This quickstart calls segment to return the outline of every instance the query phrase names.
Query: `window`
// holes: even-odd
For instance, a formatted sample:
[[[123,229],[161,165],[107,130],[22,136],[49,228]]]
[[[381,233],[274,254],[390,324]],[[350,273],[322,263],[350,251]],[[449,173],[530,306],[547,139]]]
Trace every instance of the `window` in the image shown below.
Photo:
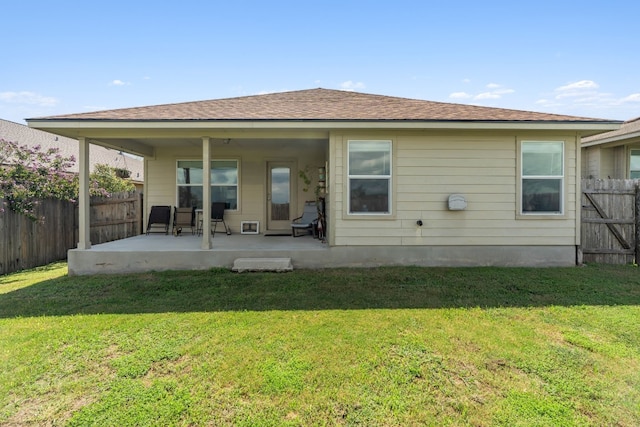
[[[238,210],[238,160],[215,160],[211,162],[211,198],[212,202],[225,202],[228,210]],[[203,172],[202,161],[184,161],[182,160],[177,162],[178,207],[188,207],[195,206],[201,209],[203,200]]]
[[[348,209],[349,214],[389,214],[391,197],[391,158],[392,146],[391,141],[348,141],[348,196],[349,200]]]
[[[521,148],[521,161],[522,179],[521,196],[523,214],[561,214],[563,210],[564,166],[563,156],[564,152],[564,143],[560,141],[523,141]]]
[[[640,179],[640,150],[636,149],[632,149],[630,154],[630,158],[629,179]]]

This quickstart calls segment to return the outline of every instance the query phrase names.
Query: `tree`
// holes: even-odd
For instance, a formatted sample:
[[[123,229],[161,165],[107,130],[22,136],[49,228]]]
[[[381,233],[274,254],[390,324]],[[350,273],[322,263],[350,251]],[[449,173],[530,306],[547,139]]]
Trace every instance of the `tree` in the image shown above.
[[[90,174],[90,195],[95,196],[110,197],[112,193],[127,192],[135,191],[135,186],[128,180],[121,178],[121,176],[127,176],[130,174],[128,170],[119,168],[114,168],[104,164],[96,164],[94,168],[94,172]]]

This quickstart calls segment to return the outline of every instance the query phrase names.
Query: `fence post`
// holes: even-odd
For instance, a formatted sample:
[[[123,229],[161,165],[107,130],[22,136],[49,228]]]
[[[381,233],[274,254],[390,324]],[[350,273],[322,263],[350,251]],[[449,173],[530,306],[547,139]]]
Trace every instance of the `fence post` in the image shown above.
[[[136,192],[137,199],[136,206],[136,227],[134,235],[139,235],[143,234],[143,216],[142,212],[143,200],[143,194],[140,192]]]
[[[635,248],[634,261],[637,265],[639,260],[638,260],[640,253],[640,183],[636,182],[634,187],[635,189],[635,203],[634,216],[635,238]]]

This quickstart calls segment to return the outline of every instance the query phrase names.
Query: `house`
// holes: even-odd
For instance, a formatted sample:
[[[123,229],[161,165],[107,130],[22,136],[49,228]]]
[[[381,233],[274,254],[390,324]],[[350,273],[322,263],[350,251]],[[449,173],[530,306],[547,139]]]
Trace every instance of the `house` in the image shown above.
[[[290,256],[295,268],[389,265],[458,266],[487,265],[574,266],[580,239],[580,138],[617,129],[622,122],[608,120],[426,101],[321,88],[225,99],[112,110],[29,119],[29,126],[80,141],[81,184],[87,180],[82,165],[89,161],[89,142],[145,157],[145,212],[153,205],[192,206],[200,207],[205,219],[210,217],[212,201],[226,202],[225,219],[234,235],[212,238],[210,221],[203,221],[204,233],[200,237],[140,236],[128,246],[90,246],[86,209],[81,209],[80,245],[69,253],[70,274],[161,269],[203,269],[230,265],[235,257]],[[306,237],[267,237],[290,232],[292,219],[302,213],[305,201],[316,198],[316,191],[324,208],[326,244]],[[251,220],[260,236],[239,235],[242,224]],[[86,207],[86,187],[81,194],[82,208]],[[313,244],[313,249],[299,247],[303,241]]]
[[[67,158],[73,156],[77,159],[79,152],[78,141],[67,137],[37,130],[24,125],[0,119],[0,139],[18,143],[32,148],[39,146],[44,150],[55,148],[59,150],[60,155]],[[90,171],[93,172],[96,164],[105,164],[113,168],[128,170],[130,174],[129,178],[141,192],[144,180],[143,161],[139,158],[126,155],[120,151],[91,144]],[[77,161],[66,171],[77,174],[80,170]]]
[[[591,178],[634,179],[640,178],[640,117],[622,123],[619,129],[597,135],[587,137],[582,140],[582,178]]]

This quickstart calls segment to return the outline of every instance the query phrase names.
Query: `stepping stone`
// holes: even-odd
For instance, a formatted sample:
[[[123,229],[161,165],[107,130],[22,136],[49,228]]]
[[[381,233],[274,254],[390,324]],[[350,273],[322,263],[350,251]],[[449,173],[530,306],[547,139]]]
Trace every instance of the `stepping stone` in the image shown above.
[[[293,271],[293,268],[291,258],[239,258],[234,261],[232,269],[235,272],[256,272],[261,271],[282,272]]]

